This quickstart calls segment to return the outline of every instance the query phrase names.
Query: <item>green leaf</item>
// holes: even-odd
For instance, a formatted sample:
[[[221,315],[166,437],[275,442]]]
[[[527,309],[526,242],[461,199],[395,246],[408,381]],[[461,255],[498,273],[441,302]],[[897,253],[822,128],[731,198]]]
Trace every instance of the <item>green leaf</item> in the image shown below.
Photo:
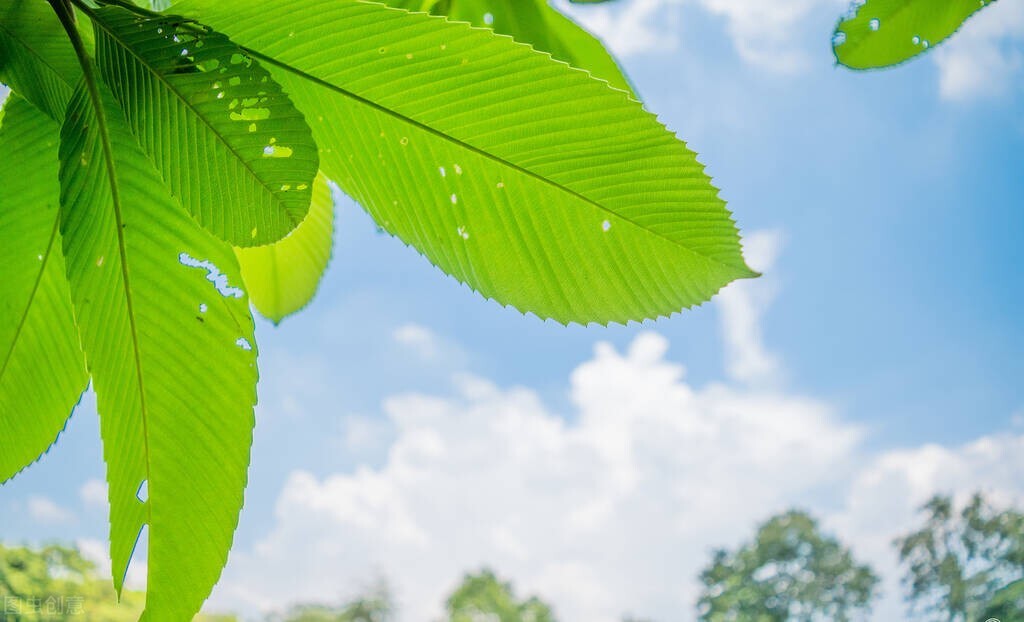
[[[320,174],[314,182],[312,203],[306,219],[284,239],[272,245],[235,250],[245,287],[255,308],[265,317],[276,323],[305,307],[314,297],[331,255],[333,227],[333,205],[330,188],[325,177]]]
[[[177,9],[225,32],[261,58],[311,121],[325,174],[361,203],[382,227],[418,249],[437,266],[490,298],[559,322],[622,322],[666,315],[706,300],[731,280],[755,275],[743,262],[736,227],[693,152],[625,93],[506,37],[460,23],[355,0],[322,3],[311,0],[185,0]]]
[[[880,68],[901,63],[932,48],[956,32],[966,19],[995,0],[882,0],[869,0],[853,5],[848,15],[838,23],[833,38],[833,50],[838,63],[854,69]]]
[[[164,190],[158,172],[141,150],[112,94],[102,82],[89,82],[73,96],[61,134],[60,171],[63,236],[68,278],[98,405],[111,502],[111,552],[115,586],[119,589],[142,525],[148,525],[148,581],[145,620],[189,620],[197,612],[217,580],[227,557],[243,498],[251,442],[257,373],[252,319],[244,293],[231,285],[241,283],[232,249],[205,231]],[[136,495],[145,483],[146,500]]]
[[[239,246],[263,245],[279,240],[301,222],[309,209],[313,181],[318,168],[317,149],[303,116],[259,62],[246,55],[226,37],[175,16],[141,15],[115,5],[91,12],[95,32],[98,66],[126,113],[131,128],[173,192],[202,225],[222,239]]]
[[[434,15],[447,15],[451,20],[467,21],[478,27],[492,28],[497,33],[511,36],[517,41],[531,45],[537,50],[550,53],[554,58],[590,72],[596,77],[606,80],[614,87],[631,92],[633,88],[614,59],[599,40],[562,13],[550,6],[546,0],[434,0],[428,10]],[[388,5],[409,10],[425,9],[423,0],[386,0]]]
[[[58,125],[18,95],[11,95],[4,105],[0,139],[0,184],[3,196],[0,206],[0,263],[5,271],[0,283],[0,482],[6,481],[45,452],[61,432],[88,381],[71,306],[58,228],[59,200],[57,183],[58,165]]]
[[[52,9],[47,3],[34,0],[7,0],[0,5],[0,83],[6,84],[54,119],[61,120],[74,86],[80,78],[81,72],[70,43]]]

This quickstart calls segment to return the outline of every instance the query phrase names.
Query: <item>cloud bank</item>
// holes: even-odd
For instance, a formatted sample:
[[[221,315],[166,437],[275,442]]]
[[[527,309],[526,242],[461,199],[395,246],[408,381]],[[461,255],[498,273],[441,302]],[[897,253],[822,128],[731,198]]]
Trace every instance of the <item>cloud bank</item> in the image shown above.
[[[268,610],[302,600],[336,601],[386,576],[395,590],[402,622],[437,619],[445,596],[465,570],[491,565],[525,592],[536,593],[553,603],[562,621],[614,622],[627,613],[664,622],[693,619],[699,571],[713,547],[732,546],[749,536],[756,521],[793,506],[810,509],[886,576],[886,599],[876,612],[880,619],[896,619],[902,611],[889,541],[913,522],[915,509],[936,491],[967,494],[980,486],[1004,501],[1021,498],[1024,436],[1004,432],[955,447],[925,446],[870,452],[864,447],[867,431],[843,419],[831,403],[784,388],[778,358],[761,343],[759,319],[770,299],[774,284],[768,278],[733,284],[719,300],[727,364],[726,380],[698,387],[687,381],[686,368],[671,358],[667,339],[653,332],[642,333],[622,352],[603,342],[568,377],[571,412],[555,412],[529,387],[502,387],[476,375],[457,375],[449,395],[405,394],[389,398],[382,412],[394,436],[375,465],[318,477],[305,471],[293,471],[277,498],[274,525],[253,547],[235,552],[212,603],[217,609]],[[766,270],[781,244],[779,234],[754,235],[748,244],[753,266]]]
[[[622,59],[641,54],[668,54],[678,52],[679,26],[690,8],[702,11],[720,20],[739,58],[748,65],[778,74],[794,74],[833,62],[828,51],[832,23],[818,18],[826,14],[832,21],[851,5],[844,0],[778,0],[774,2],[759,0],[624,0],[613,5],[593,7],[558,4],[601,39]],[[996,2],[970,19],[956,35],[928,55],[930,61],[938,71],[938,93],[944,100],[964,101],[1001,96],[1017,88],[1024,71],[1024,7],[1018,2]]]

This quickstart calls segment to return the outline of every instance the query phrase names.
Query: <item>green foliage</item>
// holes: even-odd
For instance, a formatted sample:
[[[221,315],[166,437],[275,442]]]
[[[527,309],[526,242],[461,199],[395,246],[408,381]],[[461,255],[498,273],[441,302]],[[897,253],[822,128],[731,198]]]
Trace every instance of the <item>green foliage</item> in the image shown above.
[[[310,0],[186,0],[174,8],[222,31],[248,49],[260,49],[259,57],[308,117],[318,144],[332,146],[321,153],[321,167],[327,176],[362,204],[382,227],[423,252],[437,266],[490,298],[559,322],[603,323],[658,316],[702,302],[732,279],[755,275],[742,261],[737,232],[727,211],[693,154],[629,96],[513,41],[462,24],[352,0],[324,4]],[[330,24],[333,37],[325,38],[309,23]],[[351,132],[352,126],[373,129],[365,133]],[[279,37],[290,27],[295,36]]]
[[[535,597],[521,599],[517,597],[511,585],[502,581],[489,569],[464,575],[462,581],[447,598],[444,622],[477,622],[484,620],[491,622],[556,622],[550,606]],[[393,618],[394,608],[390,594],[386,586],[381,584],[364,595],[343,605],[303,604],[295,606],[282,615],[271,615],[267,622],[387,622]]]
[[[199,609],[223,568],[241,505],[251,442],[257,373],[252,320],[244,293],[226,284],[241,282],[232,249],[203,230],[165,195],[152,195],[152,188],[160,183],[158,173],[133,140],[121,110],[102,83],[79,90],[71,102],[61,137],[62,225],[67,272],[82,340],[97,396],[111,499],[111,548],[117,589],[143,524],[149,524],[149,609],[182,620]],[[197,352],[217,365],[196,364]],[[139,499],[138,490],[146,484],[149,499]]]
[[[281,239],[301,222],[310,206],[312,183],[318,168],[317,148],[303,117],[262,66],[224,36],[175,16],[143,16],[113,5],[90,13],[95,29],[97,64],[121,105],[138,141],[182,204],[205,228],[232,244],[244,246],[262,245]]]
[[[303,307],[312,297],[329,259],[333,226],[328,179],[360,202],[380,226],[414,247],[440,268],[491,299],[559,322],[606,323],[660,317],[703,302],[732,280],[756,275],[743,262],[737,228],[694,153],[628,93],[628,81],[597,40],[541,1],[429,0],[416,9],[492,22],[487,29],[361,0],[186,0],[166,16],[121,0],[5,0],[0,7],[0,80],[14,89],[0,125],[0,256],[6,271],[0,301],[0,482],[32,462],[52,443],[88,381],[97,394],[111,506],[111,550],[114,584],[119,592],[140,531],[148,525],[148,587],[144,620],[187,620],[199,609],[223,569],[241,507],[251,442],[257,371],[249,293],[256,308],[275,322]]]
[[[0,265],[4,265],[4,278],[0,279],[0,412],[7,416],[0,416],[0,482],[6,481],[41,454],[53,443],[87,384],[87,375],[75,325],[58,229],[59,193],[52,181],[58,174],[58,124],[18,96],[12,96],[3,109],[4,114],[0,131],[0,153],[17,153],[23,144],[33,145],[20,158],[0,157],[0,187],[5,195],[0,217],[0,228],[7,241],[0,245]]]
[[[387,622],[392,619],[393,607],[389,591],[385,585],[380,585],[372,590],[367,594],[339,607],[324,605],[299,605],[293,608],[283,616],[273,616],[269,618],[269,622]]]
[[[986,606],[979,617],[986,620],[992,619],[1003,620],[1015,620],[1024,619],[1024,580],[1018,580],[997,591]]]
[[[925,514],[924,524],[919,529],[900,538],[895,542],[906,571],[904,579],[911,613],[915,619],[928,620],[970,621],[992,617],[1007,620],[1024,619],[1024,514],[1014,509],[996,510],[980,494],[976,494],[959,512],[949,496],[935,496],[921,509]]]
[[[561,13],[551,7],[547,0],[387,0],[385,4],[410,10],[424,10],[436,15],[444,15],[453,20],[466,21],[478,27],[492,28],[496,33],[510,36],[517,41],[529,44],[538,50],[550,53],[554,58],[590,72],[596,77],[606,80],[614,87],[631,92],[632,88],[616,62],[599,40]]]
[[[482,619],[494,622],[555,622],[554,614],[548,605],[535,596],[520,600],[515,594],[510,584],[499,580],[492,571],[485,569],[477,573],[466,575],[463,581],[448,598],[446,604],[447,622],[477,622]]]
[[[313,186],[312,203],[304,221],[282,241],[266,246],[235,249],[245,287],[254,306],[263,316],[277,323],[306,306],[314,296],[331,255],[333,227],[333,202],[326,178],[321,175],[316,178]]]
[[[0,82],[12,87],[14,91],[32,102],[50,117],[58,121],[62,120],[67,103],[75,86],[81,77],[81,71],[71,46],[63,34],[60,23],[53,11],[45,3],[32,0],[12,0],[0,5]]]
[[[967,18],[996,0],[943,0],[939,2],[932,0],[869,0],[855,3],[836,27],[833,37],[833,50],[838,63],[854,69],[880,68],[898,64],[925,52],[946,39],[959,29]]]
[[[846,621],[868,610],[875,595],[878,579],[869,567],[856,562],[849,551],[833,538],[821,533],[815,520],[803,512],[791,511],[772,518],[760,526],[754,540],[733,552],[718,550],[700,577],[704,587],[698,605],[700,619],[710,621],[743,620],[753,622],[774,622],[827,620]]]
[[[0,544],[0,608],[0,619],[11,622],[127,622],[138,619],[145,601],[144,593],[126,590],[122,593],[120,603],[109,582],[96,577],[94,564],[84,558],[77,549],[54,545],[39,548],[9,547]],[[235,622],[235,617],[198,615],[193,622]]]

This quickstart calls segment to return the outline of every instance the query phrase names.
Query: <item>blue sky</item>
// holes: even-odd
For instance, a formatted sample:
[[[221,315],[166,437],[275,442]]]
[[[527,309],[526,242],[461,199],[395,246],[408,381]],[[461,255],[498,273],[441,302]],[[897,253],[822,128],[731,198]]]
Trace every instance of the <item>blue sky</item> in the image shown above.
[[[1024,6],[1008,1],[995,4],[934,54],[888,72],[853,73],[833,67],[828,36],[844,4],[825,0],[623,0],[617,8],[579,7],[574,13],[610,42],[649,107],[699,153],[750,240],[751,259],[766,277],[732,287],[715,302],[660,322],[622,327],[561,327],[484,301],[375,228],[357,206],[339,196],[337,248],[315,304],[279,327],[259,326],[261,385],[250,487],[235,550],[210,605],[253,613],[301,598],[328,600],[352,594],[382,575],[393,583],[404,621],[429,619],[461,571],[487,564],[555,604],[564,620],[612,621],[628,611],[664,622],[692,619],[695,574],[713,546],[734,546],[762,519],[793,504],[808,508],[887,576],[878,619],[892,619],[901,609],[888,540],[911,523],[914,509],[929,493],[986,490],[1003,504],[1024,497],[1024,292],[1024,173]],[[75,540],[101,558],[106,531],[102,465],[93,400],[87,396],[58,444],[43,461],[0,489],[4,541]]]

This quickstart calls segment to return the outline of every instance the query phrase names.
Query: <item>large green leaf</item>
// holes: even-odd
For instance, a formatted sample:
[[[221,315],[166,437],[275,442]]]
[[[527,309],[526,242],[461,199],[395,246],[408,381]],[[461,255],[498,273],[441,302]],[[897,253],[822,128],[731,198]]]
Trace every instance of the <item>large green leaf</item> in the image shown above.
[[[854,69],[878,68],[898,64],[926,51],[944,40],[957,31],[966,19],[995,0],[867,0],[853,5],[848,16],[840,21],[833,37],[833,49],[838,63]]]
[[[272,245],[235,249],[245,288],[255,308],[265,317],[277,323],[287,316],[304,308],[314,297],[331,255],[333,231],[333,205],[330,188],[325,177],[321,174],[314,182],[312,203],[306,219],[284,239]]]
[[[0,238],[0,264],[4,271],[0,284],[0,482],[6,481],[45,451],[54,442],[88,382],[69,295],[58,228],[59,196],[57,183],[58,165],[58,125],[22,98],[14,94],[5,102],[0,137]]]
[[[411,10],[429,10],[432,14],[448,16],[452,20],[467,21],[475,26],[491,28],[497,33],[508,35],[522,43],[530,44],[538,50],[550,53],[553,57],[590,72],[596,77],[606,80],[613,86],[631,92],[632,87],[614,59],[599,40],[560,12],[551,7],[547,0],[426,0],[385,0],[388,5]]]
[[[8,85],[54,119],[62,119],[67,102],[81,74],[74,52],[52,8],[45,2],[34,0],[3,0],[0,4],[0,82]]]
[[[382,227],[418,249],[443,270],[490,298],[559,322],[621,322],[669,314],[705,301],[729,281],[755,275],[742,260],[737,232],[729,213],[692,152],[626,93],[506,37],[460,23],[356,0],[185,0],[176,9],[222,31],[260,57],[309,118],[321,150],[321,169],[368,210]]]
[[[68,278],[99,409],[111,504],[111,552],[115,585],[119,589],[142,525],[148,525],[148,578],[146,620],[188,620],[199,610],[224,566],[242,503],[250,450],[257,375],[252,320],[244,292],[232,286],[242,283],[232,249],[205,231],[165,191],[158,172],[140,148],[114,98],[103,82],[89,82],[73,96],[61,134],[60,169],[63,236]],[[138,496],[141,486],[147,489],[145,500]]]
[[[97,63],[126,112],[129,125],[175,195],[202,225],[219,237],[239,246],[263,245],[281,239],[304,219],[311,200],[311,187],[318,168],[318,153],[305,119],[260,63],[242,52],[227,37],[173,16],[140,15],[116,5],[89,12],[95,28]]]

